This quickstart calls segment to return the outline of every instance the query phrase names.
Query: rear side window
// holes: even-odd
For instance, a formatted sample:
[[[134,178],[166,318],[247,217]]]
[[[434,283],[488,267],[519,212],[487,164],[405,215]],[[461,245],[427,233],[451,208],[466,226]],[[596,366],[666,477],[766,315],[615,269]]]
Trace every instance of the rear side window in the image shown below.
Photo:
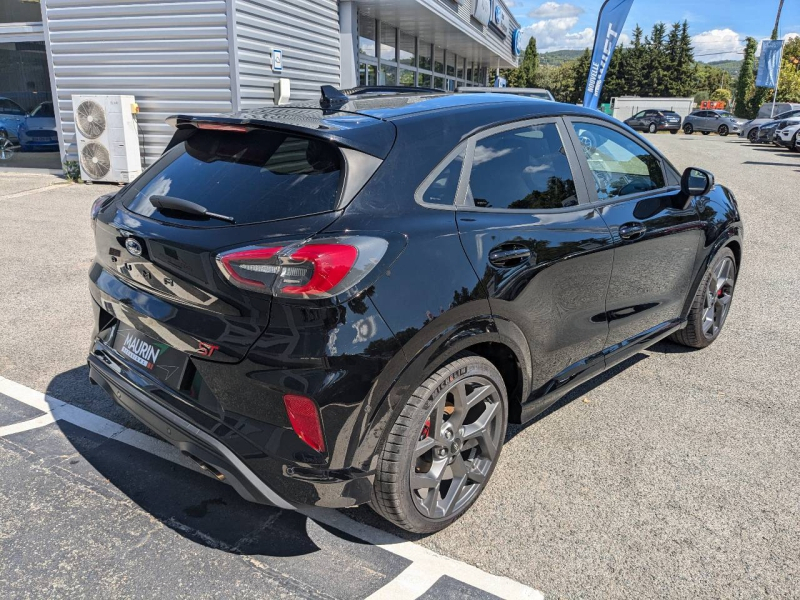
[[[574,180],[558,129],[554,123],[548,123],[504,131],[481,139],[476,142],[470,176],[469,192],[475,207],[520,210],[564,208],[578,204]]]
[[[199,204],[211,212],[233,217],[237,225],[296,217],[333,210],[336,206],[341,172],[341,154],[335,146],[322,141],[269,131],[255,130],[245,133],[198,130],[189,138],[171,149],[125,192],[122,202],[132,212],[164,221],[185,224],[189,221],[201,226],[219,226],[225,223],[167,210],[157,210],[150,202],[150,197],[156,195],[176,197]]]
[[[421,196],[422,201],[429,204],[452,206],[454,203],[464,159],[464,149],[448,162],[434,175],[432,180]]]

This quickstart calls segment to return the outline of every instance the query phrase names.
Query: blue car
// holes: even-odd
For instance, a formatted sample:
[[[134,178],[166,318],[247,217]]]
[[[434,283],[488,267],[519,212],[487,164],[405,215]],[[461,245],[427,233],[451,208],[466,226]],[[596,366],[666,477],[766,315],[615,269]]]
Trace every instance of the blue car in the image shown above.
[[[43,102],[37,106],[19,127],[18,132],[19,143],[23,152],[39,150],[46,151],[59,151],[53,102]]]
[[[27,112],[23,108],[13,101],[4,97],[0,97],[0,138],[7,138],[15,143],[18,139],[18,132],[20,127],[24,122],[27,116]]]

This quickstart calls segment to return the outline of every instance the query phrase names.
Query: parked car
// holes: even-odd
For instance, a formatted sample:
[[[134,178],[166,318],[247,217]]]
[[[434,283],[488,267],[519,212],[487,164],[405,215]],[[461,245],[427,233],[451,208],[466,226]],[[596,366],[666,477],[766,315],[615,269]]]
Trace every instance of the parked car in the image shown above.
[[[0,97],[0,140],[7,139],[13,142],[18,142],[18,130],[27,115],[26,111],[14,101],[4,97]]]
[[[461,86],[456,89],[456,93],[503,93],[554,101],[555,100],[552,94],[549,90],[542,88],[523,88],[507,87],[503,88],[491,87],[471,87]]]
[[[765,144],[769,143],[773,143],[780,121],[770,121],[759,127],[757,134],[756,142]]]
[[[758,139],[758,128],[763,125],[776,120],[780,120],[800,116],[800,105],[789,105],[797,107],[777,114],[774,118],[769,117],[769,112],[766,117],[759,116],[758,118],[748,121],[742,126],[739,136],[746,138],[753,143],[757,143]],[[761,116],[764,107],[758,112]],[[777,107],[780,108],[783,104],[778,104]],[[771,104],[766,106],[771,106]]]
[[[22,151],[44,150],[49,151],[55,151],[59,150],[54,110],[52,102],[45,102],[38,105],[25,119],[19,128],[18,133],[19,141]]]
[[[738,133],[746,120],[735,117],[732,113],[721,110],[701,110],[692,112],[691,114],[684,118],[683,128],[684,133],[691,134],[696,131],[702,132],[705,136],[712,132],[717,133],[722,136],[726,136],[730,133]]]
[[[762,104],[757,114],[757,118],[774,119],[780,118],[780,115],[784,113],[796,110],[800,110],[800,103],[776,102],[773,109],[773,102]]]
[[[791,150],[795,150],[798,136],[798,132],[800,132],[800,118],[790,119],[780,122],[785,124],[783,127],[779,126],[776,131],[775,142],[782,146]]]
[[[468,510],[488,483],[501,455],[507,424],[527,422],[573,388],[667,337],[689,348],[703,348],[718,339],[730,307],[742,258],[742,224],[734,195],[703,169],[679,171],[654,147],[619,122],[596,111],[506,94],[405,94],[350,97],[326,86],[316,109],[309,102],[221,116],[178,115],[167,120],[177,129],[162,157],[130,185],[95,201],[91,213],[97,252],[89,273],[94,321],[89,377],[118,403],[249,499],[290,509],[300,505],[343,507],[366,503],[400,528],[423,533],[442,529]]]
[[[672,134],[677,134],[681,127],[681,116],[677,113],[667,110],[648,110],[641,111],[623,122],[633,129],[639,131],[645,131],[652,134],[658,131],[668,131]]]

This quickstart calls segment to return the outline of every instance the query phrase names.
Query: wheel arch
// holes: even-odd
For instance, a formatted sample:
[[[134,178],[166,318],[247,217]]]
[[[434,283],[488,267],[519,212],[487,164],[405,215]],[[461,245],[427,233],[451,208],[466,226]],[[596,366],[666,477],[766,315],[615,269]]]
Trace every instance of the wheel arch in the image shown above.
[[[408,398],[421,383],[458,354],[469,352],[485,358],[500,372],[507,389],[509,404],[509,423],[520,423],[522,402],[530,393],[531,370],[532,366],[529,347],[520,328],[510,321],[485,316],[460,324],[441,333],[414,356],[410,358],[400,373],[390,382],[385,382],[375,387],[387,390],[378,402],[371,406],[355,448],[352,464],[372,471],[376,466],[379,451]]]

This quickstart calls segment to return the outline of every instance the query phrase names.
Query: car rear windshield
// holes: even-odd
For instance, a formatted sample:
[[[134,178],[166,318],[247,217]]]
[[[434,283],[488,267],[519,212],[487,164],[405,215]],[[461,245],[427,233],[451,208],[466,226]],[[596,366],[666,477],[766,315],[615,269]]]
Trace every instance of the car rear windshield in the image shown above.
[[[122,202],[130,211],[162,221],[201,226],[223,226],[226,222],[153,207],[149,199],[154,195],[175,197],[201,205],[210,212],[232,217],[237,225],[282,219],[330,211],[336,207],[341,170],[341,154],[335,146],[323,141],[265,130],[252,130],[247,133],[199,130],[186,140],[178,144],[167,152],[123,193]]]

